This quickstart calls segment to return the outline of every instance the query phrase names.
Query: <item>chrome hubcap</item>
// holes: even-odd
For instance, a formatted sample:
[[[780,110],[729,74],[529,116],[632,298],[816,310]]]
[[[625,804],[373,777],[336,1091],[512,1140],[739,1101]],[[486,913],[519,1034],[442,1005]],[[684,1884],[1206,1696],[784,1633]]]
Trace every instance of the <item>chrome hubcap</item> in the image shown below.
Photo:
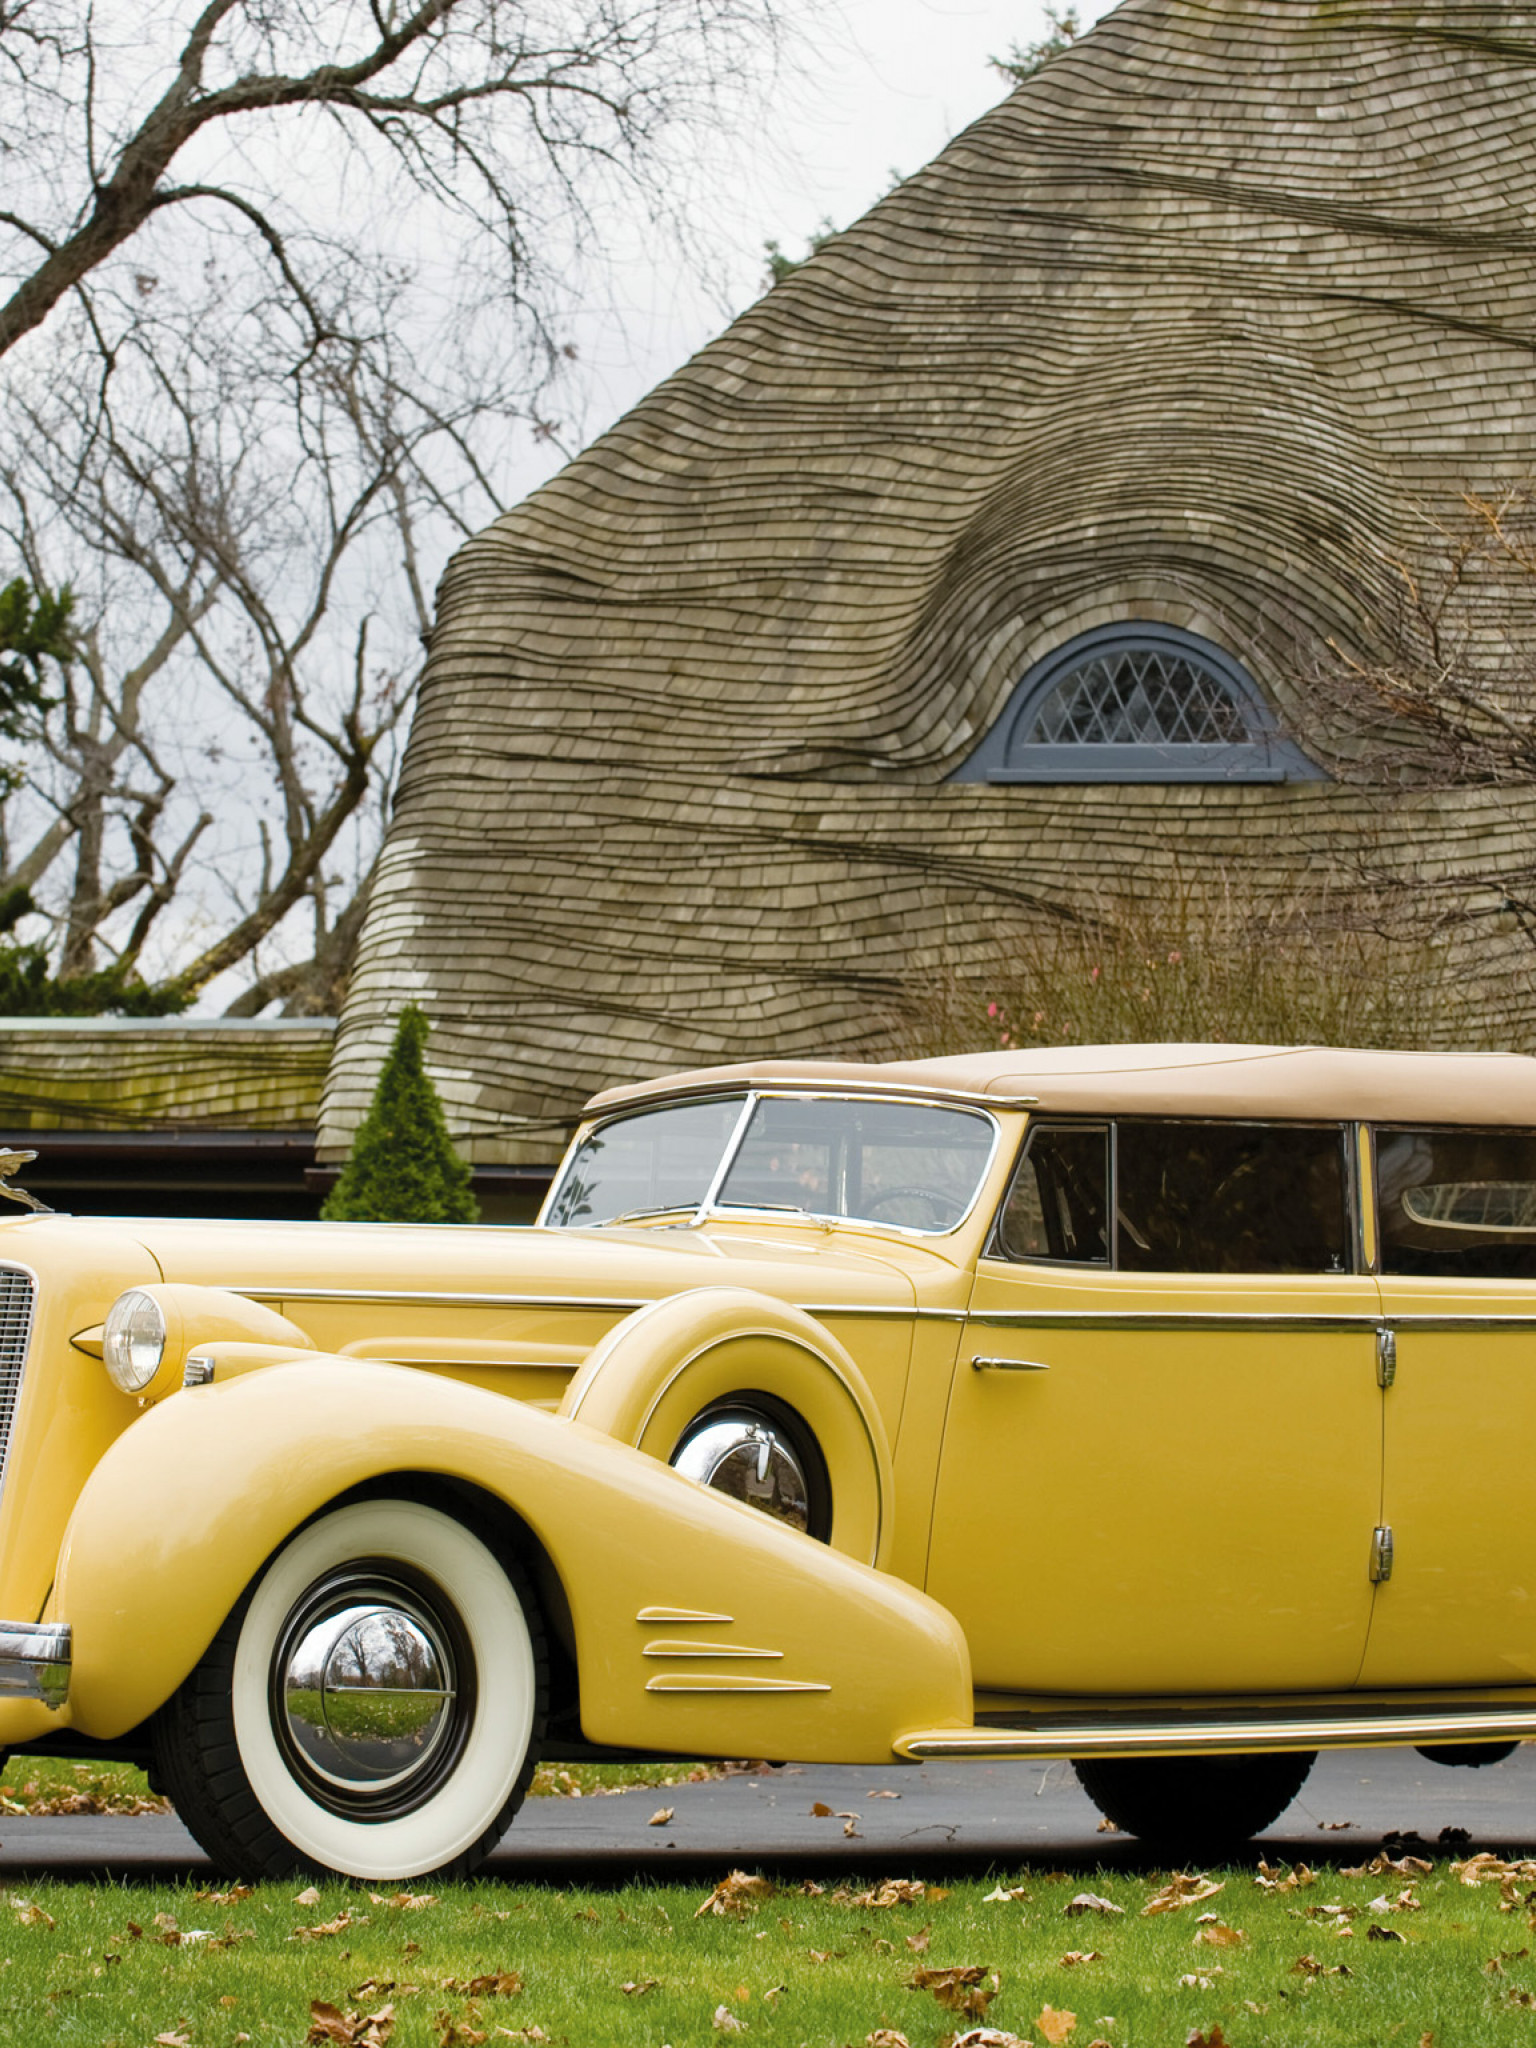
[[[804,1532],[809,1526],[809,1483],[798,1453],[788,1434],[766,1419],[745,1414],[705,1417],[684,1436],[671,1460],[674,1468],[700,1483],[742,1501]]]
[[[383,1819],[416,1806],[442,1781],[461,1748],[473,1692],[472,1667],[453,1613],[402,1576],[353,1569],[312,1589],[295,1609],[282,1633],[272,1672],[272,1712],[275,1729],[294,1774],[323,1805],[360,1816]]]

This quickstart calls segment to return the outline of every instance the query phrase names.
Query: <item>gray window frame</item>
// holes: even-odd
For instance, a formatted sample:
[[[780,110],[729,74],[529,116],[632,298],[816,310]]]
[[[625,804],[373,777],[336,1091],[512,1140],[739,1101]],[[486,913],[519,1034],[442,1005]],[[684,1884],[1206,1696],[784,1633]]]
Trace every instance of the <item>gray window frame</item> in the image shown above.
[[[979,745],[950,780],[1001,784],[1246,782],[1263,783],[1327,780],[1327,774],[1280,731],[1272,710],[1254,680],[1234,658],[1216,644],[1190,632],[1153,622],[1127,621],[1074,636],[1030,668]],[[1232,744],[1096,744],[1024,741],[1015,736],[1029,729],[1047,701],[1076,670],[1093,660],[1149,650],[1193,663],[1209,671],[1240,706],[1252,738]]]

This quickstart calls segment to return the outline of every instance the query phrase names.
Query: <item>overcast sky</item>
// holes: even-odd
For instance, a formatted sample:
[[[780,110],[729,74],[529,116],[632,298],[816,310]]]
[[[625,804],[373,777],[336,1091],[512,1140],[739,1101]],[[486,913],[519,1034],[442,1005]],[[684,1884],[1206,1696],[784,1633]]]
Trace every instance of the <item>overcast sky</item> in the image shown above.
[[[710,167],[704,234],[714,252],[715,274],[706,282],[687,266],[646,249],[627,260],[610,245],[612,276],[576,324],[582,372],[553,403],[566,452],[590,440],[728,323],[763,288],[765,240],[775,239],[788,255],[803,255],[807,239],[826,220],[841,228],[859,216],[901,175],[913,173],[1008,89],[987,61],[1046,33],[1042,0],[807,0],[799,17],[816,25],[797,34],[770,100],[770,135],[737,139],[721,164]],[[529,446],[516,487],[529,490],[562,462],[559,451]],[[1111,11],[1115,0],[1080,0],[1079,17],[1085,26]]]

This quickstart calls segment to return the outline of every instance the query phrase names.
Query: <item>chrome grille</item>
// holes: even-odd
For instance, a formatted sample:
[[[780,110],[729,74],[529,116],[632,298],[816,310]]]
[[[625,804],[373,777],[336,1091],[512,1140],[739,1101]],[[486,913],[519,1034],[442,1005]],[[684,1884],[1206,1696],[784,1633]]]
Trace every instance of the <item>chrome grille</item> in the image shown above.
[[[31,1274],[16,1267],[0,1265],[0,1489],[3,1489],[8,1450],[26,1362],[37,1286]]]

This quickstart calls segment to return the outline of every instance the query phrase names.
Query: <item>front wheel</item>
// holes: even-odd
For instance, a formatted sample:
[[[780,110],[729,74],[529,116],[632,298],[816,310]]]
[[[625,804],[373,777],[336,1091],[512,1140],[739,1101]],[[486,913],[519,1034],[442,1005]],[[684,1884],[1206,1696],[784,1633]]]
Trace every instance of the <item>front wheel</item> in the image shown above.
[[[545,1706],[545,1650],[537,1609],[524,1584],[472,1529],[434,1507],[409,1499],[367,1499],[332,1509],[302,1528],[271,1561],[229,1617],[198,1667],[154,1718],[155,1769],[179,1815],[213,1860],[232,1874],[282,1876],[296,1869],[329,1871],[370,1881],[467,1875],[493,1849],[525,1795]]]
[[[1316,1752],[1278,1752],[1254,1755],[1135,1759],[1099,1758],[1074,1760],[1074,1769],[1085,1791],[1104,1816],[1156,1852],[1176,1861],[1211,1861],[1241,1848],[1285,1811],[1304,1783],[1316,1758]]]

